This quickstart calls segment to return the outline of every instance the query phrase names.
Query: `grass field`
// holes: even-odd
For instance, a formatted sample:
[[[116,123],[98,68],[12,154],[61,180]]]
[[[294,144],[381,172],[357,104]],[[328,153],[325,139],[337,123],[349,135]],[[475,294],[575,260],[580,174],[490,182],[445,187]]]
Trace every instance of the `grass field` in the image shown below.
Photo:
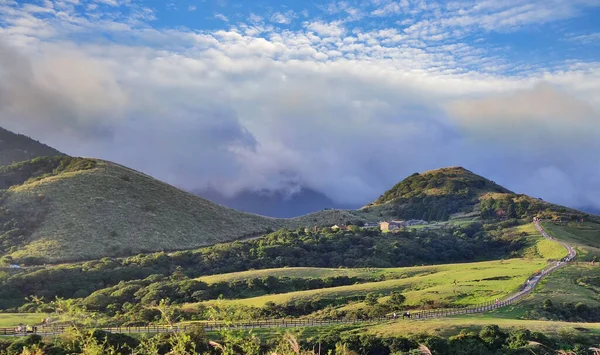
[[[454,264],[392,269],[391,273],[407,272],[407,277],[396,279],[315,290],[301,291],[236,300],[222,300],[221,302],[260,307],[269,301],[279,304],[297,300],[307,300],[330,299],[365,295],[371,292],[379,293],[383,295],[388,294],[392,291],[400,291],[406,296],[408,305],[419,305],[422,299],[431,299],[438,303],[461,305],[470,305],[492,300],[515,291],[528,277],[547,264],[546,259],[509,259],[511,260],[458,264]],[[303,269],[299,271],[289,267],[289,269],[278,269],[279,275],[288,275],[299,272],[308,275],[314,275],[326,273],[331,269]],[[373,269],[377,273],[385,273],[385,269]],[[226,275],[220,275],[220,280],[226,279]],[[457,285],[452,284],[457,279]],[[211,304],[208,300],[205,304]],[[239,274],[232,277],[239,277]]]
[[[20,324],[27,325],[34,325],[39,324],[41,320],[44,316],[43,314],[27,313],[0,313],[0,327],[12,327],[16,326]]]
[[[384,276],[387,278],[404,278],[417,276],[417,275],[431,272],[429,268],[423,267],[387,268],[326,268],[304,267],[290,267],[288,268],[265,269],[215,275],[205,276],[196,279],[207,283],[228,282],[271,276],[278,277],[301,278],[316,278],[339,277],[343,276],[352,277],[360,277],[364,278]]]
[[[600,224],[587,222],[583,223],[571,223],[564,225],[555,224],[550,222],[543,222],[542,225],[548,233],[558,239],[568,243],[577,249],[579,259],[590,260],[595,256],[600,260]]]
[[[594,307],[600,307],[600,289],[594,287],[577,281],[586,277],[598,277],[600,274],[600,267],[581,263],[578,265],[570,265],[562,268],[554,272],[540,281],[534,292],[516,305],[509,306],[489,313],[495,317],[506,318],[523,318],[529,310],[539,307],[545,299],[549,299],[556,304],[560,304],[564,302],[571,303],[584,303]]]

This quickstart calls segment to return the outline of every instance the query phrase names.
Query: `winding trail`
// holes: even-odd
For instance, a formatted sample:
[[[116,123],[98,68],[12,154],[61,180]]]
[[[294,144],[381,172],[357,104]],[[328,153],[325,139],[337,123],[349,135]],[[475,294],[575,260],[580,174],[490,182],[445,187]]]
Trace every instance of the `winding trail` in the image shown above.
[[[410,319],[415,320],[438,318],[457,315],[481,313],[504,307],[515,303],[529,295],[543,278],[547,275],[564,266],[575,258],[577,254],[574,248],[566,243],[552,238],[542,227],[539,220],[534,220],[534,226],[541,234],[545,238],[561,244],[568,252],[567,256],[544,269],[538,274],[529,279],[518,292],[507,296],[497,302],[488,302],[480,305],[457,309],[438,309],[418,311],[413,313]],[[206,331],[213,331],[228,328],[243,329],[266,328],[278,328],[320,326],[335,324],[346,324],[369,323],[393,320],[392,316],[383,318],[359,319],[338,319],[334,320],[312,319],[291,319],[259,320],[229,324],[214,322],[199,322],[195,324],[203,326]],[[123,327],[100,328],[101,330],[114,333],[162,333],[186,331],[189,326],[181,325],[169,326]],[[37,334],[44,336],[58,335],[66,332],[70,327],[38,327]],[[12,328],[0,328],[0,335],[24,336],[32,333],[17,332]]]

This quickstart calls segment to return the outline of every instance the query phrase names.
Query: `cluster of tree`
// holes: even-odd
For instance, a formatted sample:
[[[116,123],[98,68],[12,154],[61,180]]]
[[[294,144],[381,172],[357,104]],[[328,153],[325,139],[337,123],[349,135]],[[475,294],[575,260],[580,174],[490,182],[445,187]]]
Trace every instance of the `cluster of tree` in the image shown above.
[[[536,215],[546,208],[543,204],[532,199],[521,199],[515,203],[514,199],[517,195],[506,195],[504,198],[500,199],[489,198],[482,201],[480,205],[480,210],[482,218],[495,218],[502,217],[510,219],[517,218],[528,218]]]
[[[546,354],[552,352],[582,354],[587,352],[597,339],[564,332],[555,337],[524,329],[505,331],[495,325],[489,325],[477,332],[464,330],[455,336],[446,337],[424,334],[393,337],[382,337],[371,334],[342,332],[335,328],[308,339],[300,339],[289,332],[274,339],[263,340],[250,332],[227,330],[220,332],[218,341],[211,341],[200,327],[184,333],[161,334],[150,337],[134,337],[122,334],[110,334],[98,330],[85,332],[74,330],[74,335],[66,336],[48,343],[36,334],[25,338],[0,340],[0,354],[13,355],[23,355],[27,354],[46,355],[84,354],[161,355],[165,354],[180,355],[202,354],[207,355],[230,354],[260,355],[265,354],[288,355],[314,355],[318,354],[347,355],[369,354],[378,355],[431,353],[442,355],[461,355],[474,354],[505,355]]]
[[[22,304],[23,298],[32,295],[43,296],[50,300],[56,296],[67,298],[85,297],[97,290],[115,285],[122,281],[141,280],[153,274],[168,276],[179,270],[189,277],[247,270],[286,267],[393,267],[500,259],[508,256],[526,245],[520,237],[509,239],[497,234],[488,232],[481,224],[475,223],[467,226],[451,228],[444,231],[402,231],[384,234],[377,230],[363,230],[310,233],[299,231],[281,230],[255,240],[217,245],[196,250],[170,254],[162,253],[144,254],[122,259],[104,258],[100,260],[65,266],[26,270],[0,275],[0,298],[6,301],[3,307],[14,307]]]
[[[142,308],[157,304],[163,299],[168,299],[174,304],[215,300],[220,298],[237,299],[277,293],[284,293],[296,291],[334,287],[376,280],[343,276],[320,279],[316,278],[296,278],[268,276],[263,278],[255,278],[208,284],[197,280],[189,279],[178,269],[172,276],[152,275],[142,280],[123,281],[116,285],[96,291],[82,299],[82,303],[88,310],[102,312],[110,316],[114,316],[118,314],[135,313],[125,320],[134,322],[151,321],[158,314],[151,312],[142,311]],[[275,307],[266,307],[264,311],[259,314],[263,317],[274,317],[277,313],[285,316],[304,315],[323,307],[323,304],[311,304],[296,303]],[[32,312],[38,309],[37,303],[31,302],[20,307],[21,312]]]
[[[396,200],[392,214],[398,217],[409,219],[419,219],[427,221],[448,221],[450,214],[465,211],[470,211],[475,203],[472,197],[459,195],[444,195],[442,196],[425,196],[417,198],[400,198]]]
[[[555,216],[559,216],[567,220],[572,220],[589,219],[589,214],[574,211],[561,206],[551,206],[539,200],[530,198],[525,195],[520,195],[508,194],[499,199],[490,198],[483,200],[479,205],[481,216],[486,219],[501,218],[505,218],[512,219],[516,218],[523,219],[530,219],[536,216],[543,218],[551,218]]]
[[[528,316],[531,318],[540,319],[558,320],[572,322],[596,322],[600,321],[600,307],[596,306],[592,306],[581,302],[575,303],[570,302],[554,303],[549,299],[545,299],[540,307],[533,312],[529,312]]]

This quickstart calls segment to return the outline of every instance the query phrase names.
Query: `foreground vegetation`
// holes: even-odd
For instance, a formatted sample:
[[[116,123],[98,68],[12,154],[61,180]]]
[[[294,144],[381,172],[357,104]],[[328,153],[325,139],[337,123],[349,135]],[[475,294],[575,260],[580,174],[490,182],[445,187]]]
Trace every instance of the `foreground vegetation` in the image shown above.
[[[592,346],[597,346],[599,340],[597,336],[583,336],[576,331],[566,328],[555,336],[524,328],[510,329],[502,328],[496,325],[487,325],[476,331],[465,329],[452,336],[441,336],[423,333],[404,336],[342,331],[335,328],[303,338],[299,332],[289,332],[267,339],[251,332],[226,330],[211,336],[205,334],[201,328],[192,329],[186,333],[175,333],[137,337],[121,334],[113,334],[100,331],[80,331],[74,328],[71,332],[58,338],[45,340],[38,336],[33,335],[21,339],[0,341],[0,354],[12,355],[79,354],[98,354],[157,355],[161,354],[184,355],[192,354],[299,355],[333,354],[338,355],[379,354],[383,355],[396,354],[421,354],[425,353],[445,355],[482,354],[543,354],[560,349],[566,354],[586,354]]]

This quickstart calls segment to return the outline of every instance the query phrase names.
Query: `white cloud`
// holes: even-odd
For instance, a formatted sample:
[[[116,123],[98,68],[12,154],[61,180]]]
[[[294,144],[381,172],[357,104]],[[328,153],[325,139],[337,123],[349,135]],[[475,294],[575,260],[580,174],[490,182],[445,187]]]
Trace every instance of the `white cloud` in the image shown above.
[[[584,44],[600,44],[600,32],[593,32],[595,33],[591,33],[576,35],[572,34],[566,37],[566,40],[574,42],[576,42]]]
[[[327,23],[318,21],[314,22],[306,23],[305,26],[307,29],[316,33],[319,35],[326,37],[339,37],[345,33],[345,29],[342,26],[340,22]]]
[[[196,11],[197,7],[193,5],[189,5],[191,6],[188,6],[188,11],[192,12],[195,11]]]
[[[289,11],[285,13],[277,12],[271,16],[271,21],[278,24],[290,24],[294,15],[292,11]]]
[[[118,6],[119,6],[119,2],[116,0],[95,0],[96,3],[102,4],[115,7]]]
[[[223,14],[218,13],[220,14],[216,14],[213,16],[217,19],[221,20],[225,22],[228,22],[229,21],[228,17]]]
[[[251,13],[248,19],[249,19],[250,22],[255,23],[259,23],[263,21],[263,18],[260,16],[254,13]]]

